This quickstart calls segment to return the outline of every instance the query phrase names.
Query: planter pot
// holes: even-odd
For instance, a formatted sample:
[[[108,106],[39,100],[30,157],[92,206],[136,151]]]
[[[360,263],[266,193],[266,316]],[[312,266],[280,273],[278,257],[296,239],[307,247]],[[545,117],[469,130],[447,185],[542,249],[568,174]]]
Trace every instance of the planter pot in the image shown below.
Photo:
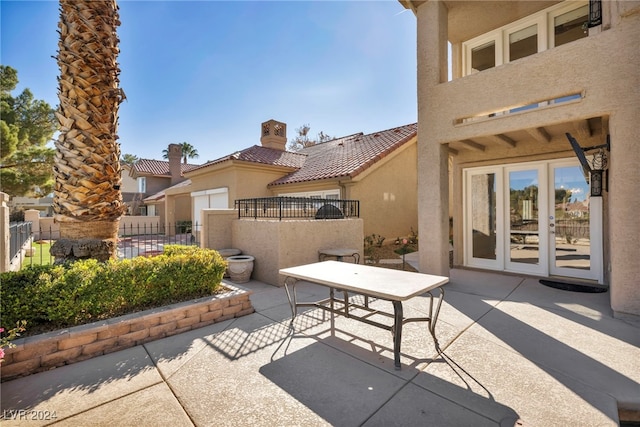
[[[225,261],[231,256],[234,256],[242,254],[242,251],[238,249],[232,248],[228,248],[224,249],[221,249],[217,250],[218,252],[222,257]],[[225,270],[223,277],[225,278],[229,278],[229,271],[228,266]]]
[[[254,262],[255,257],[248,255],[238,255],[236,256],[231,256],[226,259],[228,266],[230,280],[236,283],[244,283],[249,281],[251,274],[253,270]]]

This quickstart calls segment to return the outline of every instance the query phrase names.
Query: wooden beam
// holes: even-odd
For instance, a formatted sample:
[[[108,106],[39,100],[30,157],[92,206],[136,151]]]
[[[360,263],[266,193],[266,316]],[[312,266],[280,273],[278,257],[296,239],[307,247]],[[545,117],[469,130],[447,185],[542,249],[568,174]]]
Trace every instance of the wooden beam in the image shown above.
[[[497,143],[497,144],[505,146],[509,148],[515,148],[516,144],[516,142],[510,138],[504,135],[499,134],[501,135],[491,135],[487,137],[490,141]]]
[[[579,137],[590,137],[592,136],[592,132],[590,128],[589,124],[587,120],[577,120],[572,123],[575,130],[577,134],[576,136]]]
[[[542,126],[537,128],[534,128],[526,129],[526,132],[531,136],[537,141],[544,143],[550,143],[552,138],[551,137]]]
[[[471,150],[480,152],[484,152],[486,147],[485,146],[478,143],[469,139],[465,140],[460,141],[460,143],[466,148]]]

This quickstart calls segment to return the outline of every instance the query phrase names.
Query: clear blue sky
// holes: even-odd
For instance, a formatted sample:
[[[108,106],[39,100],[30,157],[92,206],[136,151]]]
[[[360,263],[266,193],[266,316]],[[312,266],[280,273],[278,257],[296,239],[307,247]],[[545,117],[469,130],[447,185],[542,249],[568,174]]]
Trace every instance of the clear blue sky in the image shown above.
[[[397,0],[366,1],[142,1],[120,0],[120,83],[127,97],[119,109],[119,140],[122,152],[145,158],[161,159],[163,150],[170,143],[188,142],[196,148],[201,156],[192,163],[203,163],[259,143],[261,123],[272,118],[287,123],[288,138],[295,136],[295,129],[306,123],[310,124],[313,136],[322,131],[335,137],[360,132],[370,133],[417,121],[416,72],[416,20],[412,12],[404,9]],[[27,86],[37,99],[43,99],[53,107],[57,106],[57,26],[59,15],[57,1],[2,1],[0,5],[1,27],[0,63],[17,69],[20,82],[14,96]]]

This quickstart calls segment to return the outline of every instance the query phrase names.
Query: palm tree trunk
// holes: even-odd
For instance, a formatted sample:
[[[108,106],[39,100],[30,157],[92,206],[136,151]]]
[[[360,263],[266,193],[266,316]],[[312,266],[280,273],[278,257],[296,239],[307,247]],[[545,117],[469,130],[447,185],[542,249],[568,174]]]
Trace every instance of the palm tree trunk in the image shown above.
[[[116,256],[119,219],[126,209],[120,190],[121,181],[120,150],[117,140],[118,108],[125,95],[119,87],[119,67],[117,61],[119,39],[116,32],[119,21],[118,7],[115,0],[60,0],[59,40],[57,61],[60,69],[59,86],[59,108],[56,115],[60,123],[60,134],[56,143],[54,204],[55,220],[59,222],[62,245],[52,251],[58,257],[74,258],[68,252],[76,252],[81,257],[90,257],[102,259]]]

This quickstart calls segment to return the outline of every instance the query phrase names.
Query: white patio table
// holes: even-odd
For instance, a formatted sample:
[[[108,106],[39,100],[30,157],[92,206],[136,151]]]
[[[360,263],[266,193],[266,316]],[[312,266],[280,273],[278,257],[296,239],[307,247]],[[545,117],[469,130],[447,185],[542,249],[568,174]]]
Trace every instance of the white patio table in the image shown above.
[[[401,369],[400,354],[403,324],[410,322],[427,322],[429,331],[433,338],[436,349],[440,354],[440,349],[435,333],[436,324],[444,296],[443,285],[450,281],[447,277],[334,261],[325,261],[316,263],[281,269],[279,273],[286,276],[284,285],[292,312],[291,323],[292,327],[299,307],[313,307],[331,312],[331,329],[334,330],[334,314],[342,315],[392,332],[394,345],[394,361],[396,369]],[[298,281],[305,281],[329,287],[329,298],[312,302],[297,302],[295,287]],[[404,318],[402,302],[423,294],[429,295],[428,317],[412,318]],[[356,303],[354,298],[348,298],[347,291],[392,302],[394,309],[393,314],[371,308],[367,297],[363,305]],[[393,325],[384,324],[371,319],[374,314],[393,318]],[[344,299],[334,298],[334,290],[344,292]],[[434,296],[432,292],[437,289],[439,293],[438,301],[434,311]],[[361,309],[367,314],[361,315],[353,312]]]

